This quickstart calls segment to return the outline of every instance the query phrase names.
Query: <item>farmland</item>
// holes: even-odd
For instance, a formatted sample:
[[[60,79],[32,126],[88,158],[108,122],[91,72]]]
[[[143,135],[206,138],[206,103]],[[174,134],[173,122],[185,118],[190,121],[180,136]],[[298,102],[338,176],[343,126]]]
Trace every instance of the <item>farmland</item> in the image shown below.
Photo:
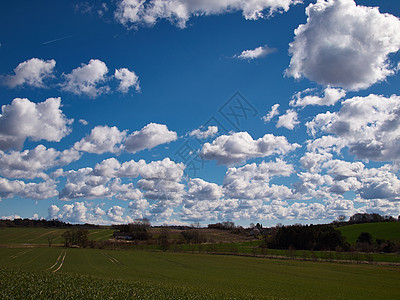
[[[380,239],[393,240],[400,241],[400,222],[381,222],[379,223],[370,223],[356,224],[344,226],[338,228],[341,232],[346,238],[348,242],[352,244],[356,242],[357,238],[361,232],[368,232],[372,235],[374,239]]]
[[[360,299],[373,298],[388,299],[399,293],[400,268],[379,266],[295,261],[269,260],[260,258],[198,254],[128,251],[117,251],[94,249],[68,249],[52,247],[54,248],[0,248],[0,267],[4,278],[3,285],[7,285],[7,281],[13,281],[13,293],[18,293],[25,285],[22,281],[40,278],[39,284],[30,287],[35,294],[37,289],[49,290],[46,281],[55,286],[62,283],[73,293],[86,293],[88,289],[100,284],[118,287],[118,291],[127,295],[134,292],[140,298],[152,298],[151,294],[147,293],[151,286],[154,291],[154,299],[158,293],[175,294],[182,298],[191,298],[186,295],[198,295],[200,299],[209,296],[215,298],[264,298],[279,299],[283,298],[296,299],[300,298],[315,299]],[[7,298],[6,290],[4,286],[0,288],[3,298]],[[60,269],[61,259],[65,253],[65,259]],[[73,279],[76,273],[82,281]],[[22,278],[21,280],[15,280],[15,274]],[[53,298],[64,298],[60,295]]]
[[[61,235],[67,230],[65,229],[53,228],[4,228],[0,230],[0,244],[13,245],[48,245],[48,238],[52,238],[53,244],[62,244],[62,239]],[[112,235],[115,230],[107,229],[89,229],[89,239],[91,240],[100,241],[109,239]]]

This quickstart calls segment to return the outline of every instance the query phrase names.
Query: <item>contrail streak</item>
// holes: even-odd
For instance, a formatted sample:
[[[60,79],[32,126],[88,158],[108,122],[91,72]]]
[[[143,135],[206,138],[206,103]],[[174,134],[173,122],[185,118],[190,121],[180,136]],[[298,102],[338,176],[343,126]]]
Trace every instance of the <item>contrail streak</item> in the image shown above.
[[[58,41],[66,39],[75,36],[73,35],[70,35],[56,39],[48,41],[41,43],[44,45]]]

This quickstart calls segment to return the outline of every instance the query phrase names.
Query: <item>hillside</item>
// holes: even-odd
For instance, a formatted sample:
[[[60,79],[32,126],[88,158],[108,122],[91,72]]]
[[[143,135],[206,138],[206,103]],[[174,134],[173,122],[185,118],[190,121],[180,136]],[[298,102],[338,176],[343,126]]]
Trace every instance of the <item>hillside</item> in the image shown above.
[[[52,228],[0,228],[0,244],[15,245],[25,245],[29,244],[36,245],[48,245],[48,238],[52,238],[53,244],[60,244],[64,242],[61,236],[68,229]],[[108,229],[97,229],[89,229],[89,240],[101,241],[106,240],[112,237],[114,230]]]
[[[374,239],[380,239],[393,240],[400,241],[400,222],[381,222],[377,223],[366,223],[349,225],[338,228],[341,232],[346,238],[349,243],[354,244],[361,232],[368,232],[372,235]]]

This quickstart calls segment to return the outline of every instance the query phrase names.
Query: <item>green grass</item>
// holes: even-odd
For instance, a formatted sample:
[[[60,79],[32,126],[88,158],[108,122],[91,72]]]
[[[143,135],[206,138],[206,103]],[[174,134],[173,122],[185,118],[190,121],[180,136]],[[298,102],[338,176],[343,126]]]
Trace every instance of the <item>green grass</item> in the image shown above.
[[[259,247],[262,241],[251,241],[249,242],[214,244],[180,244],[170,245],[168,252],[190,253],[227,254],[239,255],[273,257],[285,257],[312,260],[326,260],[330,261],[334,260],[357,261],[400,263],[400,255],[395,253],[362,253],[346,252],[324,251],[295,250],[293,251],[281,249],[266,249]],[[160,247],[157,245],[136,245],[132,244],[126,249],[140,251],[160,251]]]
[[[154,285],[156,293],[178,293],[176,299],[185,299],[185,291],[198,291],[199,298],[209,294],[211,298],[243,298],[250,297],[261,299],[391,299],[400,293],[400,269],[393,267],[296,261],[292,260],[288,261],[245,257],[197,254],[127,251],[118,251],[91,249],[34,248],[30,249],[0,249],[0,267],[7,270],[21,270],[30,276],[63,276],[68,279],[65,283],[76,274],[86,279],[82,280],[81,289],[90,288],[102,282],[107,286],[110,280],[117,280],[123,287],[132,283],[132,287],[139,283],[145,287]],[[61,253],[67,251],[64,264],[57,273],[51,273],[55,268],[48,270],[57,260]],[[23,285],[17,282],[12,284]],[[93,285],[89,282],[93,279]]]
[[[32,244],[34,245],[43,244],[47,245],[49,237],[53,238],[53,244],[60,244],[64,242],[61,236],[68,229],[48,228],[2,228],[0,231],[0,244],[16,245],[21,244]],[[109,229],[89,229],[89,239],[91,240],[100,241],[109,239],[113,235],[114,230]]]
[[[229,298],[229,295],[208,292],[187,288],[182,288],[170,285],[150,284],[139,282],[131,282],[122,280],[102,279],[82,275],[70,274],[52,274],[41,272],[27,272],[0,268],[0,298],[3,299],[110,299],[220,299]]]
[[[381,222],[379,223],[369,223],[357,224],[340,227],[338,228],[341,232],[346,238],[349,243],[354,244],[361,232],[368,232],[372,235],[374,239],[380,239],[393,240],[400,241],[400,222]]]

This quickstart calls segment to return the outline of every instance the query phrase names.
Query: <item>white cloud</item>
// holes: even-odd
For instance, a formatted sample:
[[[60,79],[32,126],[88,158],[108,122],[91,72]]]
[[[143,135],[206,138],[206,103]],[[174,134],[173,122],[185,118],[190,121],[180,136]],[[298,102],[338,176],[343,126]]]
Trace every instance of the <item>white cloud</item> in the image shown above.
[[[297,174],[300,180],[293,184],[294,188],[294,192],[298,200],[299,199],[308,199],[312,198],[319,199],[331,199],[332,197],[328,189],[333,182],[333,178],[331,176],[327,175],[320,174],[320,173],[301,172]]]
[[[83,119],[79,119],[79,123],[85,126],[89,124],[88,121],[87,121]]]
[[[119,206],[114,206],[109,209],[108,208],[107,214],[106,212],[108,218],[112,220],[114,222],[121,223],[125,223],[125,218],[124,220],[123,216],[125,209]]]
[[[158,200],[158,202],[166,202],[162,205],[166,205],[168,203],[171,205],[179,205],[182,199],[185,194],[185,185],[177,181],[159,179],[155,179],[140,179],[137,184],[138,188],[144,191],[144,198],[154,200]]]
[[[121,143],[122,143],[126,136],[126,131],[120,132],[117,127],[97,126],[91,130],[91,134],[87,136],[80,141],[75,143],[74,148],[79,151],[84,151],[84,152],[100,154],[108,152],[115,153],[121,151],[122,147]]]
[[[86,198],[90,199],[99,198],[113,198],[121,200],[129,200],[140,201],[144,198],[163,201],[169,201],[172,203],[179,203],[185,193],[184,189],[184,185],[180,183],[183,175],[183,171],[185,167],[183,163],[176,163],[167,158],[161,161],[153,161],[147,164],[143,159],[137,162],[133,160],[121,163],[116,158],[109,158],[96,165],[94,169],[90,168],[83,168],[76,171],[72,170],[62,173],[67,177],[67,181],[60,193],[60,200],[69,200],[79,198]],[[132,183],[123,183],[120,178],[138,178],[141,177],[136,186]]]
[[[400,202],[392,202],[382,199],[377,199],[367,203],[365,207],[365,212],[372,213],[377,213],[383,215],[387,215],[398,216],[400,209]]]
[[[18,86],[23,85],[38,87],[44,87],[43,80],[53,77],[53,70],[56,64],[56,61],[52,59],[47,61],[40,59],[36,58],[32,58],[19,64],[14,70],[15,75],[2,76],[2,80],[5,85],[11,88],[14,88]]]
[[[199,178],[193,178],[195,179],[190,179],[190,180],[187,185],[188,186],[188,190],[187,195],[190,199],[192,199],[196,201],[207,200],[218,200],[223,197],[223,191],[222,187],[214,183],[211,183],[203,180]]]
[[[321,153],[331,152],[335,152],[339,154],[344,147],[346,146],[346,142],[344,139],[330,135],[326,135],[319,138],[307,141],[307,150],[309,151]]]
[[[25,150],[22,152],[13,151],[6,153],[0,150],[0,175],[11,178],[21,178],[32,179],[38,177],[45,179],[48,179],[48,175],[42,172],[53,167],[67,165],[72,162],[78,160],[81,156],[78,152],[72,149],[70,150],[58,151],[53,148],[46,149],[46,147],[42,145],[38,145],[37,147],[31,150]]]
[[[334,134],[338,141],[344,143],[349,149],[350,153],[362,159],[368,159],[378,161],[391,161],[400,159],[400,120],[399,116],[400,110],[400,97],[395,95],[388,98],[372,94],[366,97],[355,97],[344,101],[339,112],[329,112],[317,115],[314,119],[306,124],[310,133],[315,134],[319,131],[326,133]]]
[[[239,132],[228,135],[223,135],[218,137],[211,143],[205,143],[202,148],[200,153],[203,159],[211,160],[214,159],[220,164],[230,165],[237,164],[252,158],[260,157],[264,157],[276,154],[285,154],[296,149],[300,145],[296,144],[290,144],[284,136],[275,136],[271,134],[267,134],[255,141],[247,132]]]
[[[279,115],[279,104],[275,104],[271,107],[271,111],[266,115],[262,117],[263,121],[266,123],[271,121],[275,116]]]
[[[215,136],[218,132],[218,127],[216,126],[208,126],[207,130],[202,131],[203,128],[197,129],[194,130],[189,133],[189,136],[194,136],[199,139],[207,139],[207,138]]]
[[[150,123],[144,127],[140,131],[136,131],[127,137],[125,144],[125,150],[131,153],[135,153],[142,150],[147,149],[151,149],[159,145],[171,142],[177,140],[177,133],[173,131],[168,130],[166,125],[154,123]]]
[[[251,1],[235,0],[216,0],[212,1],[206,0],[187,1],[183,0],[151,0],[147,1],[139,0],[123,0],[118,3],[118,8],[115,14],[116,19],[123,24],[143,25],[152,26],[161,19],[165,19],[181,28],[186,27],[186,23],[192,16],[207,15],[216,15],[236,11],[241,11],[244,17],[249,20],[255,20],[270,16],[276,12],[281,12],[289,10],[290,6],[302,2],[298,0],[255,0]]]
[[[83,168],[76,171],[72,170],[66,172],[63,174],[67,177],[67,181],[62,189],[59,194],[60,200],[66,201],[78,198],[86,198],[90,199],[99,198],[109,198],[113,195],[110,189],[107,185],[110,179],[103,176],[93,175],[93,168]]]
[[[119,85],[118,90],[124,93],[127,93],[130,88],[134,87],[136,91],[140,91],[139,78],[135,73],[135,72],[131,71],[126,68],[115,69],[115,73],[114,75],[116,79],[120,80],[120,84]]]
[[[307,152],[301,157],[300,162],[302,166],[310,171],[310,172],[315,173],[320,171],[322,163],[331,159],[332,159],[333,155],[329,153],[325,152],[321,153],[311,152]]]
[[[5,178],[0,178],[0,198],[12,198],[18,196],[25,198],[38,200],[51,198],[57,196],[58,194],[56,183],[54,181],[50,180],[38,183],[25,183],[24,181],[16,180],[11,181]]]
[[[142,199],[143,195],[141,191],[139,189],[135,188],[133,183],[123,184],[121,183],[121,179],[119,178],[115,178],[117,179],[114,179],[110,186],[111,191],[116,194],[116,198],[120,200],[126,201],[129,200],[135,200],[139,201]]]
[[[186,166],[182,163],[176,163],[168,158],[166,158],[160,161],[153,161],[147,164],[143,159],[137,162],[133,160],[127,161],[122,164],[114,158],[110,158],[103,161],[95,166],[94,170],[94,174],[111,178],[136,178],[140,176],[145,179],[162,179],[174,181],[180,181],[183,175],[183,171]]]
[[[17,219],[22,219],[22,217],[18,215],[14,214],[15,215],[6,216],[2,216],[0,219],[3,220],[12,220],[10,221]]]
[[[79,223],[106,224],[111,223],[106,221],[102,218],[106,213],[102,209],[98,207],[92,208],[90,203],[86,204],[83,202],[74,202],[76,203],[66,204],[60,208],[55,205],[51,205],[48,209],[48,220],[57,219],[64,222],[73,223]],[[114,216],[112,213],[116,210],[111,210],[110,215]]]
[[[79,95],[83,94],[87,95],[92,98],[95,98],[101,94],[106,93],[110,90],[108,86],[99,86],[107,80],[106,75],[108,73],[108,69],[105,63],[100,60],[96,59],[91,59],[88,64],[82,64],[82,66],[75,69],[69,74],[65,74],[65,82],[62,86],[63,90]]]
[[[255,59],[262,58],[275,51],[275,49],[270,49],[266,44],[265,46],[261,46],[256,48],[252,50],[245,50],[241,52],[241,54],[233,56],[236,58],[244,60],[251,60]]]
[[[287,163],[280,159],[276,159],[276,162],[262,162],[259,164],[248,164],[239,168],[230,168],[228,169],[224,178],[223,186],[226,197],[236,199],[268,200],[293,198],[292,192],[288,187],[281,185],[270,185],[270,179],[273,177],[290,176],[294,171],[293,165]]]
[[[303,107],[308,105],[329,106],[335,105],[339,100],[346,96],[346,91],[342,89],[338,89],[327,87],[324,91],[324,96],[322,97],[317,96],[313,95],[308,95],[304,96],[304,94],[307,94],[313,90],[307,89],[304,91],[296,93],[292,98],[289,105],[296,107]]]
[[[148,211],[149,206],[150,206],[147,200],[145,199],[141,199],[139,200],[131,201],[128,206],[130,215],[133,219],[140,219],[144,218],[149,214]]]
[[[295,111],[291,109],[288,109],[285,114],[279,117],[278,121],[276,126],[277,128],[284,127],[290,130],[293,130],[295,126],[299,124],[300,123],[298,120],[298,113]]]
[[[26,138],[30,138],[34,141],[38,141],[43,139],[49,141],[55,141],[59,142],[62,138],[69,134],[71,130],[68,125],[72,123],[74,119],[67,119],[60,109],[61,105],[61,98],[50,98],[42,102],[36,104],[27,99],[15,98],[10,105],[2,105],[2,113],[0,116],[0,149],[21,148]]]
[[[291,62],[286,74],[297,79],[304,76],[320,84],[341,87],[351,90],[365,89],[375,83],[384,80],[387,76],[395,74],[390,65],[388,59],[389,54],[397,52],[400,47],[400,22],[398,18],[389,14],[381,14],[377,8],[359,6],[352,0],[325,1],[319,0],[314,4],[310,4],[306,9],[307,23],[299,26],[295,31],[295,40],[290,44]]]

